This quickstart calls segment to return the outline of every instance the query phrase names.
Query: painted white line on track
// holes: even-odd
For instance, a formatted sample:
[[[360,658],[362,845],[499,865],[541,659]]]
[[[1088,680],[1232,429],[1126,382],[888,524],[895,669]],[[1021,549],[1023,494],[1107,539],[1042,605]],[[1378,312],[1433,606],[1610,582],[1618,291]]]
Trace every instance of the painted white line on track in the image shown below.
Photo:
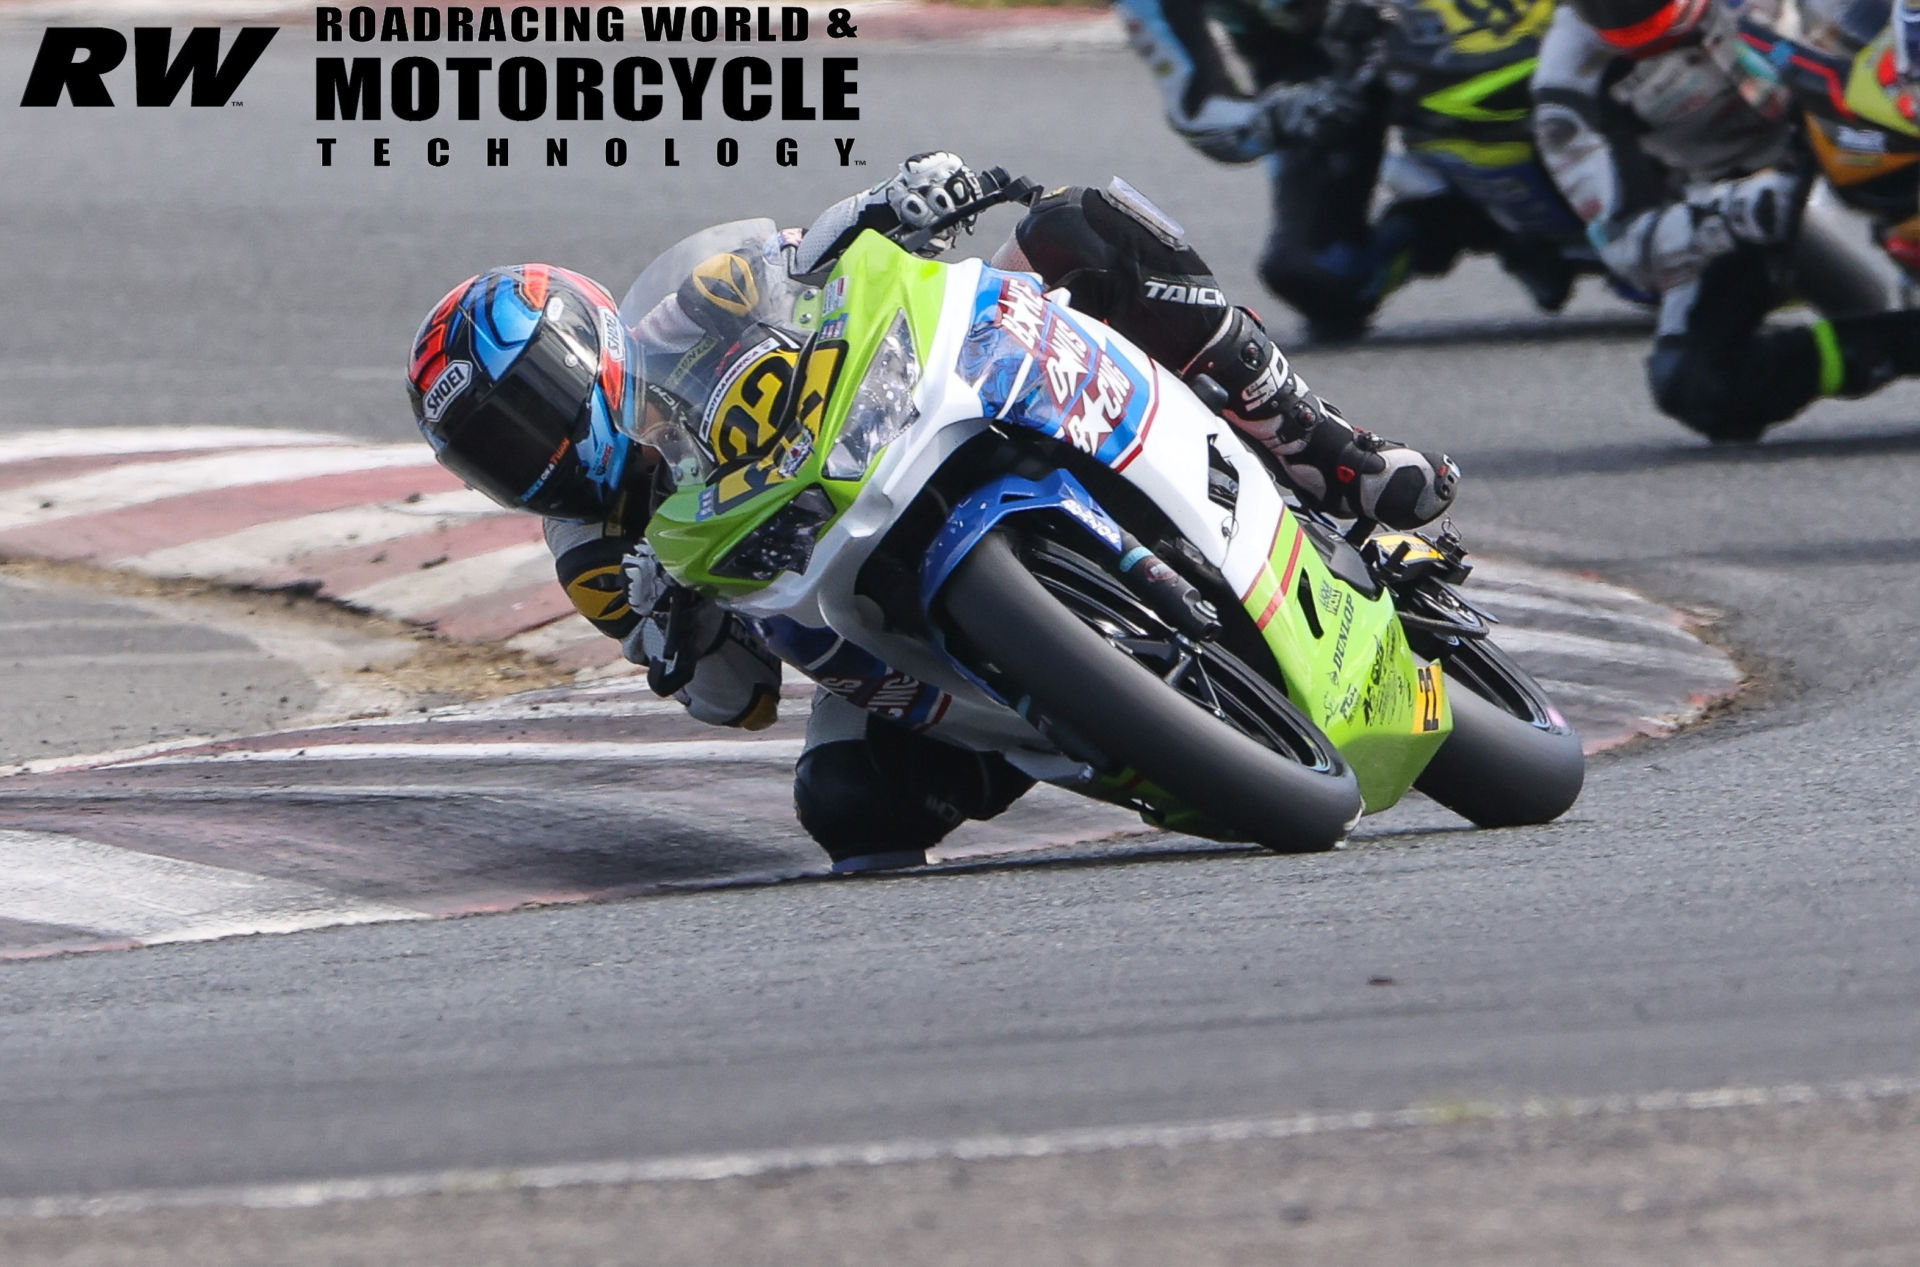
[[[33,923],[72,927],[152,944],[426,917],[422,912],[359,899],[321,887],[143,853],[63,834],[0,830],[0,916]]]
[[[610,700],[565,700],[537,704],[515,703],[496,706],[478,705],[436,709],[424,715],[381,717],[340,721],[310,728],[317,733],[349,729],[378,728],[394,729],[446,723],[500,723],[582,718],[616,720],[658,717],[686,717],[684,706],[672,699]]]
[[[479,517],[510,514],[478,492],[459,490],[424,496],[413,502],[398,501],[329,511],[259,524],[237,532],[118,559],[114,564],[150,574],[222,580],[248,579],[265,567],[280,566],[317,553],[378,544],[457,526]]]
[[[284,429],[204,426],[67,428],[0,436],[0,464],[48,458],[99,456],[236,448],[349,445],[357,443],[346,436]]]
[[[1516,625],[1502,625],[1494,638],[1501,648],[1523,662],[1532,655],[1558,655],[1599,663],[1620,663],[1659,667],[1682,667],[1733,683],[1740,679],[1740,671],[1723,653],[1704,644],[1655,646]]]
[[[255,647],[243,646],[219,647],[198,651],[161,652],[112,652],[110,662],[114,670],[153,670],[256,660],[259,653]],[[0,664],[10,668],[24,668],[38,673],[99,672],[104,661],[101,652],[50,654],[21,652],[8,655],[0,653]]]
[[[1598,602],[1572,601],[1562,594],[1542,595],[1531,588],[1504,587],[1495,582],[1462,590],[1463,596],[1481,606],[1489,608],[1506,623],[1506,612],[1526,613],[1530,616],[1566,616],[1629,626],[1670,642],[1700,645],[1695,637],[1675,622],[1670,613],[1642,601],[1615,606]]]
[[[543,541],[537,541],[450,561],[438,566],[377,582],[341,596],[341,602],[401,618],[416,617],[469,599],[510,589],[555,583],[552,556]]]
[[[186,748],[198,747],[215,741],[215,736],[185,736],[178,739],[161,741],[103,752],[34,759],[9,765],[5,770],[0,770],[0,778],[31,774],[51,773],[102,766]]]
[[[803,740],[666,740],[650,742],[448,742],[341,744],[315,744],[298,748],[230,751],[217,753],[164,755],[114,763],[101,768],[116,769],[182,765],[355,761],[382,760],[559,762],[596,760],[653,763],[693,761],[757,762],[790,761],[798,758]]]
[[[347,446],[268,449],[129,464],[114,469],[110,478],[97,474],[45,482],[0,492],[0,531],[44,522],[123,509],[181,495],[327,475],[405,466],[434,467],[433,453],[423,444],[376,447]]]
[[[260,1210],[308,1208],[357,1201],[643,1183],[708,1182],[827,1169],[955,1161],[988,1162],[1084,1155],[1140,1148],[1168,1149],[1485,1122],[1598,1119],[1637,1114],[1799,1106],[1823,1103],[1867,1103],[1920,1093],[1920,1078],[1903,1077],[1824,1084],[1795,1084],[1577,1098],[1235,1119],[1196,1123],[1112,1126],[1015,1135],[988,1135],[942,1139],[924,1138],[513,1168],[418,1171],[360,1177],[0,1200],[0,1219],[113,1216],[176,1208],[235,1207]]]

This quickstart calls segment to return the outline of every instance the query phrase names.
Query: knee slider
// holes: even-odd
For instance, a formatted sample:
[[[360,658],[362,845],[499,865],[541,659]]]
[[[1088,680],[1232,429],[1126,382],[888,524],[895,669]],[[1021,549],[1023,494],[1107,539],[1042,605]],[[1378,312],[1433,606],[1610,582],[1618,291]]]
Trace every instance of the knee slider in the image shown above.
[[[803,753],[796,765],[794,791],[796,814],[804,830],[834,859],[884,850],[899,850],[930,847],[961,821],[957,815],[950,821],[929,809],[902,781],[880,770],[869,740],[852,740],[819,745]]]

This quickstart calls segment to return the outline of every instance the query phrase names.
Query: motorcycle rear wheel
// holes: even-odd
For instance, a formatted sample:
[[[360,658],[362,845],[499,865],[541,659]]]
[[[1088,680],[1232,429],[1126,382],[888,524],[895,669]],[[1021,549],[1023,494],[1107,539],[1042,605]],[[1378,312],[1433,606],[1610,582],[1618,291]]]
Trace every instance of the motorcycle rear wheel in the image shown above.
[[[1182,636],[1148,608],[1100,561],[1049,540],[1023,537],[1004,529],[988,535],[964,558],[943,590],[941,621],[959,637],[953,646],[979,675],[1023,696],[1023,710],[1097,747],[1101,755],[1133,771],[1240,837],[1280,853],[1328,850],[1345,838],[1363,807],[1355,777],[1331,741],[1270,682],[1218,644]]]

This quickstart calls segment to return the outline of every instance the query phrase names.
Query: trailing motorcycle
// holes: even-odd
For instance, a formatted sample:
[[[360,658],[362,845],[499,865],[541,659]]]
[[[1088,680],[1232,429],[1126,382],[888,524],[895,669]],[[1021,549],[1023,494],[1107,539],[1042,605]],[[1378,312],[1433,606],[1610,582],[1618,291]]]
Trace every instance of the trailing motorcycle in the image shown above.
[[[972,261],[944,265],[909,253],[943,224],[902,245],[869,230],[818,275],[796,278],[771,265],[751,287],[748,334],[697,419],[650,418],[639,437],[664,452],[675,486],[650,520],[647,537],[670,574],[750,620],[776,654],[828,690],[898,723],[1005,759],[1039,779],[1121,805],[1189,833],[1298,853],[1335,847],[1363,813],[1387,809],[1413,786],[1483,827],[1548,822],[1572,806],[1584,778],[1579,740],[1536,683],[1491,640],[1488,620],[1454,589],[1470,570],[1456,535],[1347,531],[1286,501],[1255,450],[1175,377],[1113,331],[1042,293],[1034,278]],[[726,224],[688,239],[647,269],[621,305],[630,325],[689,274],[725,274],[778,238],[766,220]],[[985,175],[989,203],[1022,199],[1035,188],[995,170]]]

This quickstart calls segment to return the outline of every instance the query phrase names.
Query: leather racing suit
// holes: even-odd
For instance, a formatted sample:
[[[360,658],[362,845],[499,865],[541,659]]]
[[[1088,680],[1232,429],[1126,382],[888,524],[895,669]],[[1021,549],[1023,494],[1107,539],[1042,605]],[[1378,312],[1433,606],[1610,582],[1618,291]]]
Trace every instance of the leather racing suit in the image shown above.
[[[1542,156],[1609,269],[1626,286],[1658,297],[1658,324],[1646,369],[1654,401],[1663,412],[1715,441],[1750,441],[1821,396],[1860,396],[1901,375],[1920,373],[1920,312],[1828,313],[1811,325],[1767,327],[1766,315],[1798,293],[1791,255],[1809,182],[1796,112],[1781,86],[1738,70],[1738,29],[1724,10],[1695,38],[1636,60],[1615,49],[1571,9],[1562,7],[1553,17],[1533,80],[1534,123]]]

